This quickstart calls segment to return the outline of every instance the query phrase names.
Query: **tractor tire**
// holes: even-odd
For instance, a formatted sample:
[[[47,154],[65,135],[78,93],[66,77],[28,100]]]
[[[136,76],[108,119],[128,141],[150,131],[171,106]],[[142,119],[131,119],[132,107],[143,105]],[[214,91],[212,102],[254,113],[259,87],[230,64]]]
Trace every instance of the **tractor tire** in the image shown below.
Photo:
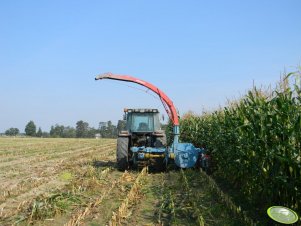
[[[117,149],[116,153],[117,161],[117,168],[122,171],[123,171],[127,170],[129,165],[128,156],[128,152],[129,138],[127,137],[118,137],[117,142]]]

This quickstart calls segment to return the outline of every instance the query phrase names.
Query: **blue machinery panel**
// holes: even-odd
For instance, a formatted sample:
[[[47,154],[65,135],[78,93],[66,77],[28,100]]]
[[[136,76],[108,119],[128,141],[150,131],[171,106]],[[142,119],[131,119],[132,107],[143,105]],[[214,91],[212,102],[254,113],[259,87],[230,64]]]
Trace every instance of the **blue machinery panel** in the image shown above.
[[[183,168],[190,168],[195,166],[199,156],[199,154],[201,150],[200,148],[195,148],[193,144],[189,143],[176,143],[171,147],[174,153],[174,157],[175,163],[178,167]]]
[[[147,159],[150,155],[156,155],[161,156],[165,158],[166,163],[168,163],[170,159],[174,159],[175,164],[179,167],[182,168],[190,168],[195,166],[199,158],[199,156],[202,152],[203,150],[199,148],[194,147],[194,145],[190,143],[175,143],[169,148],[159,148],[143,147],[145,146],[139,147],[132,147],[131,150],[138,159],[139,160],[143,160]]]

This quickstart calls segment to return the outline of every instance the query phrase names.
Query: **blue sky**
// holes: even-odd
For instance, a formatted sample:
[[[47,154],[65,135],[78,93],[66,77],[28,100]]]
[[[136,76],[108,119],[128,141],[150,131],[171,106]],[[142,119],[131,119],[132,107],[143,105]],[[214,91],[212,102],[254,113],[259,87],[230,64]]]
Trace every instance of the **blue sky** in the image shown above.
[[[65,125],[75,126],[76,121],[83,120],[96,127],[100,121],[111,120],[115,122],[122,117],[123,107],[155,107],[163,111],[160,101],[145,93],[129,87],[124,83],[113,81],[93,81],[95,75],[109,71],[115,73],[132,75],[155,84],[169,95],[181,114],[191,110],[201,114],[203,109],[212,110],[224,105],[228,99],[238,98],[255,84],[264,86],[275,85],[284,69],[294,71],[301,62],[301,0],[241,1],[106,1],[23,1],[1,1],[0,6],[0,117],[0,133],[11,127],[16,127],[23,131],[27,121],[32,120],[45,131],[49,131],[51,125],[57,123]]]

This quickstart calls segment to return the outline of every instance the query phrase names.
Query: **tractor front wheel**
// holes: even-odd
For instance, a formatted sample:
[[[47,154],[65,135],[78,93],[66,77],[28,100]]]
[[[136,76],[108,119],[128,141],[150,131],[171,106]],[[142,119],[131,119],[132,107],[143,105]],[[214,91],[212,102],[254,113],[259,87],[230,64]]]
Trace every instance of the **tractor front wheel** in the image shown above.
[[[119,170],[124,171],[128,169],[129,162],[128,159],[128,152],[129,138],[127,137],[118,137],[117,142],[117,149],[116,153],[117,161],[117,166]]]

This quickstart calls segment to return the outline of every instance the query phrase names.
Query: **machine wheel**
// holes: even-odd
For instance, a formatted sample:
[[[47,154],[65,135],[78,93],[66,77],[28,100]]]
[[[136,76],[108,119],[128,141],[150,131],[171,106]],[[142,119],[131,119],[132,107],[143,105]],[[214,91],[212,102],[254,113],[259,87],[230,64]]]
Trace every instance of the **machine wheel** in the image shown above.
[[[119,170],[123,171],[127,169],[128,169],[129,162],[128,159],[128,147],[129,141],[128,137],[118,137],[117,142],[117,149],[116,153],[117,161],[117,166]]]

